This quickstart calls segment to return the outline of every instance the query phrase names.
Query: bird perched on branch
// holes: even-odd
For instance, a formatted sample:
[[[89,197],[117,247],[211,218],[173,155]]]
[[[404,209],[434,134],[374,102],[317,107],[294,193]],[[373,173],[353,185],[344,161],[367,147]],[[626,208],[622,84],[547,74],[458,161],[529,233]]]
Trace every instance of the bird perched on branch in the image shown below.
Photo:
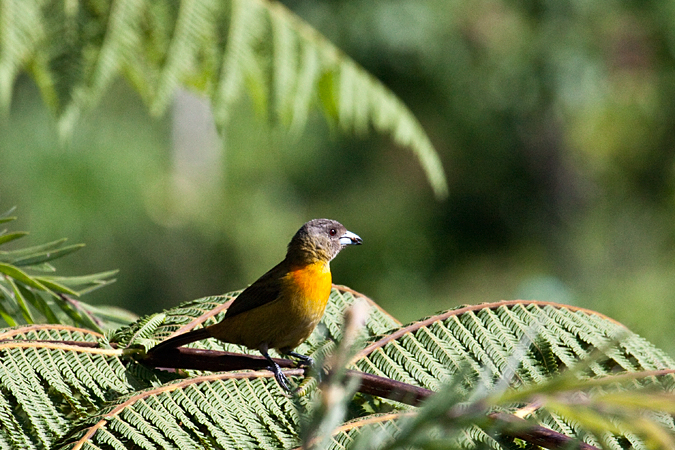
[[[285,259],[258,279],[241,293],[231,304],[222,322],[173,337],[154,347],[151,352],[157,352],[213,337],[224,342],[242,345],[251,349],[257,349],[268,361],[277,381],[286,391],[290,391],[287,378],[269,355],[268,349],[276,349],[282,354],[298,358],[301,365],[311,365],[313,360],[309,357],[292,351],[308,338],[322,317],[331,291],[332,281],[329,263],[346,245],[362,244],[362,239],[337,221],[326,219],[315,219],[304,224],[291,239]]]

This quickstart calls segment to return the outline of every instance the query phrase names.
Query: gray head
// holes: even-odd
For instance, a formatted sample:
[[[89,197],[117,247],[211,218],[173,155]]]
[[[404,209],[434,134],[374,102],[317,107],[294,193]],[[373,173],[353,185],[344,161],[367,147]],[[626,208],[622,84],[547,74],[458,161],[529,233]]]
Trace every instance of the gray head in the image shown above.
[[[343,225],[336,221],[328,219],[314,219],[304,224],[295,234],[288,246],[287,259],[299,260],[306,263],[317,261],[330,262],[346,245],[357,245],[362,244],[362,239],[357,235],[347,230]]]

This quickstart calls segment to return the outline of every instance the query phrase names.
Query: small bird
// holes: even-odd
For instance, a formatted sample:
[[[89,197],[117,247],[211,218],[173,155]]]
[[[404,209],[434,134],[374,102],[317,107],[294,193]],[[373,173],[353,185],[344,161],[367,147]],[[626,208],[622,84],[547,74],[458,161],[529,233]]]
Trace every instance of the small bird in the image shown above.
[[[329,262],[347,245],[362,244],[362,238],[349,231],[339,222],[327,219],[314,219],[304,224],[295,234],[288,245],[285,259],[263,275],[240,294],[229,307],[222,322],[173,337],[155,346],[152,351],[157,352],[212,337],[224,342],[242,345],[250,349],[257,349],[266,359],[280,386],[290,392],[287,378],[269,355],[268,350],[275,349],[284,355],[292,356],[300,360],[300,365],[310,365],[314,362],[310,357],[296,353],[292,350],[306,340],[322,318],[332,288],[332,279]]]

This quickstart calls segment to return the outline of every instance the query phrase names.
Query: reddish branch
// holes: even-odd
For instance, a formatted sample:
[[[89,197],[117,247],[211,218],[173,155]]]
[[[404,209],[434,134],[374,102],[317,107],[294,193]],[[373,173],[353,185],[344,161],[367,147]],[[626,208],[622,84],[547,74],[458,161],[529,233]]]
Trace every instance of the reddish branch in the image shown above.
[[[221,371],[267,369],[268,362],[261,356],[181,347],[167,350],[158,353],[150,351],[142,362],[148,366],[166,368],[214,371]],[[500,424],[501,434],[526,441],[552,450],[563,449],[598,450],[597,447],[577,441],[565,435],[509,414],[501,413],[489,414],[490,419]],[[360,377],[361,382],[358,392],[373,395],[416,406],[435,393],[430,390],[384,377],[348,369],[346,377]],[[281,368],[295,367],[294,362],[287,359],[274,359]]]
[[[567,436],[513,415],[505,413],[490,413],[489,418],[500,424],[501,434],[513,437],[548,449],[599,450],[598,448],[589,444],[577,441]]]
[[[162,368],[214,371],[224,371],[266,369],[269,365],[262,356],[181,347],[155,352],[150,351],[142,361],[147,366]],[[597,447],[577,441],[565,435],[506,413],[491,413],[489,418],[500,425],[500,434],[528,442],[552,450],[565,449],[598,450]],[[433,391],[406,383],[375,375],[348,369],[346,377],[359,377],[361,382],[358,391],[364,393],[416,406],[432,395]],[[32,340],[30,342],[58,343],[89,348],[99,347],[97,342]],[[295,367],[293,361],[285,359],[274,359],[281,368]]]

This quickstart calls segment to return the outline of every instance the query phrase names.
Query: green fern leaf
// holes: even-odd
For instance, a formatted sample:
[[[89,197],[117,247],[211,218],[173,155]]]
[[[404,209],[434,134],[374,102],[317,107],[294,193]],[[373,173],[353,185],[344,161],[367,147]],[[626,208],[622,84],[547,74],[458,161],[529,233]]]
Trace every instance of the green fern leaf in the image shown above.
[[[9,0],[0,2],[0,50],[0,98],[0,107],[6,114],[9,110],[14,84],[19,73],[30,61],[36,48],[43,39],[44,27],[41,21],[41,9],[43,2],[27,2],[20,0]]]
[[[72,420],[97,410],[107,401],[134,390],[127,380],[126,371],[119,358],[121,351],[97,347],[102,335],[87,330],[64,326],[33,325],[15,329],[6,330],[0,334],[0,398],[0,441],[20,444],[22,448],[51,448],[56,439],[68,432]]]
[[[25,236],[29,233],[26,232],[17,232],[4,234],[7,232],[3,231],[0,235],[0,245],[7,243]]]
[[[120,397],[99,412],[77,423],[69,434],[56,443],[55,448],[97,448],[101,446],[114,444],[117,448],[138,448],[142,449],[169,448],[204,448],[209,449],[232,448],[290,448],[298,445],[297,420],[291,400],[282,394],[274,380],[264,376],[249,380],[248,375],[236,374],[220,374],[183,380]]]
[[[44,244],[29,247],[21,249],[17,249],[10,251],[2,252],[0,255],[0,261],[13,264],[18,260],[32,257],[37,254],[44,253],[55,250],[64,244],[68,240],[65,238],[61,239]]]
[[[69,322],[75,324],[87,326],[98,331],[128,322],[129,314],[116,314],[107,321],[95,318],[91,309],[71,297],[77,297],[115,281],[111,278],[117,271],[111,271],[79,277],[59,277],[51,275],[35,275],[35,273],[54,272],[54,268],[49,262],[74,252],[81,248],[81,244],[63,246],[67,239],[60,239],[49,243],[6,251],[0,251],[0,316],[9,326],[15,326],[22,322],[35,323],[39,321],[53,323]],[[25,231],[6,234],[0,234],[2,244],[26,235]],[[8,212],[0,216],[13,221]]]
[[[368,344],[350,362],[353,368],[438,391],[417,408],[363,394],[343,400],[351,404],[347,418],[323,442],[336,449],[427,447],[516,449],[523,445],[494,414],[531,410],[528,425],[541,426],[604,448],[663,448],[675,429],[671,415],[675,410],[675,361],[621,325],[591,310],[534,301],[511,301],[458,308],[403,326],[372,303],[364,331]],[[240,292],[188,302],[161,314],[149,316],[115,333],[110,342],[98,333],[66,326],[28,326],[0,332],[0,446],[27,448],[289,448],[301,445],[301,417],[310,417],[336,401],[327,399],[314,381],[305,382],[301,397],[285,397],[268,370],[198,374],[172,373],[151,369],[123,356],[125,347],[139,343],[149,346],[176,332],[221,321],[230,301]],[[362,295],[335,285],[322,323],[299,351],[321,358],[341,340],[344,311]],[[197,348],[238,351],[237,347],[208,340],[192,344]],[[585,396],[580,405],[570,393]],[[538,397],[543,407],[532,407],[531,402]],[[303,372],[296,369],[288,374],[297,377]],[[333,419],[316,422],[331,425]],[[303,443],[310,447],[320,440]]]
[[[435,193],[440,197],[447,195],[447,186],[441,162],[422,126],[400,99],[324,37],[280,3],[260,0],[191,0],[175,3],[122,0],[114,2],[28,1],[7,0],[0,2],[0,107],[9,111],[12,88],[20,72],[27,71],[38,85],[45,103],[59,116],[58,129],[62,138],[69,138],[82,111],[95,106],[115,79],[123,74],[156,115],[164,112],[179,88],[190,88],[211,99],[216,125],[224,130],[238,99],[247,91],[259,112],[279,121],[296,134],[304,128],[310,110],[317,106],[329,120],[347,133],[365,133],[371,129],[391,135],[395,142],[412,150],[422,166]]]
[[[569,369],[589,358],[590,353],[602,354],[587,364],[591,372],[578,372],[582,378],[614,375],[618,373],[675,368],[674,362],[660,351],[619,324],[595,312],[543,302],[515,301],[466,307],[440,314],[400,328],[369,344],[354,360],[355,368],[434,390],[448,390],[444,384],[451,380],[459,398],[447,403],[450,407],[469,400],[478,392],[494,389],[505,374],[512,373],[511,386],[544,385],[563,368]],[[616,423],[624,428],[614,428],[617,435],[605,435],[603,443],[618,448],[645,447],[645,427],[634,427],[619,418]],[[591,442],[598,442],[589,432],[560,414],[543,411],[536,414],[542,424],[571,437],[584,437]],[[468,428],[455,428],[451,438],[468,435],[470,446],[485,445],[491,448],[503,448],[483,428],[465,424]],[[388,435],[386,439],[411,439],[415,436],[396,433]],[[528,347],[518,361],[513,356],[524,344]],[[675,431],[669,420],[660,420],[666,430]],[[670,389],[673,383],[659,384],[659,389]],[[481,408],[481,414],[487,415],[488,411]],[[645,384],[634,382],[635,388]],[[457,377],[464,379],[458,384]]]

